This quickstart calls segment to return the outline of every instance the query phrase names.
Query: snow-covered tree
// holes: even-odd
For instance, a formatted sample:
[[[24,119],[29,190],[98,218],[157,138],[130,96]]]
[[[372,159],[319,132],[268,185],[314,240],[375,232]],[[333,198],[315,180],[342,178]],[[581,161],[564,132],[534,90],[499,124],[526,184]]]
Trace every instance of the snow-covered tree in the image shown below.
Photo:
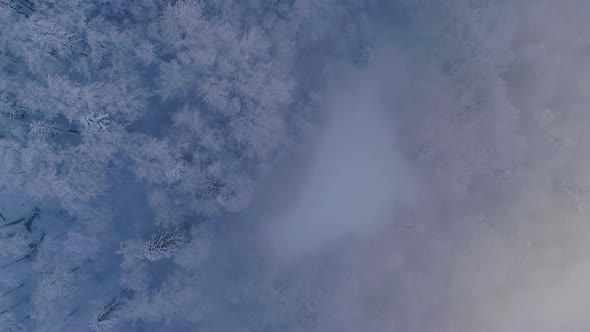
[[[77,43],[75,35],[69,32],[62,26],[58,23],[47,19],[35,19],[31,20],[28,20],[23,24],[33,45],[44,51],[57,56],[68,56],[77,51],[76,46]]]
[[[149,276],[147,270],[147,263],[145,260],[145,251],[146,247],[144,241],[134,240],[127,240],[121,244],[120,250],[116,253],[123,257],[123,261],[121,264],[122,274],[121,272],[120,282],[121,286],[136,292],[141,294],[148,290],[149,282]]]
[[[25,331],[24,326],[19,322],[18,321],[14,315],[14,314],[7,312],[6,312],[1,315],[0,316],[0,330],[8,332],[16,332]]]
[[[145,257],[151,261],[155,261],[170,257],[176,253],[176,252],[184,242],[184,237],[180,229],[164,229],[155,234],[147,243],[145,249]]]
[[[91,112],[91,113],[80,116],[79,121],[85,128],[93,130],[105,130],[109,128],[110,122],[109,115],[106,113]]]
[[[5,117],[13,119],[23,119],[26,115],[26,109],[17,103],[14,98],[6,94],[0,96],[0,114]]]
[[[138,178],[152,184],[174,183],[181,177],[184,166],[182,161],[177,157],[167,141],[157,139],[143,135],[133,135],[126,148],[128,157],[132,160],[133,166],[133,170]]]
[[[149,322],[156,322],[161,321],[168,322],[172,322],[177,319],[194,323],[199,322],[205,318],[211,311],[210,306],[202,300],[200,295],[203,291],[200,286],[198,276],[190,276],[186,274],[174,274],[167,278],[161,288],[159,288],[129,301],[129,309],[125,311],[129,319],[136,320],[141,320]]]
[[[90,328],[95,331],[104,331],[114,326],[115,323],[119,320],[121,311],[123,308],[125,302],[123,297],[119,296],[114,296],[109,302],[102,306],[99,310],[95,312],[90,324]]]
[[[23,223],[19,223],[11,227],[4,227],[0,228],[0,255],[7,256],[15,257],[19,257],[23,255],[27,250],[28,245],[30,242],[30,237]]]
[[[63,266],[58,266],[53,271],[42,276],[39,281],[37,287],[32,296],[31,300],[33,307],[33,311],[31,315],[38,325],[50,325],[57,321],[62,320],[72,309],[72,304],[73,294],[75,290],[74,284],[75,276],[69,269]]]

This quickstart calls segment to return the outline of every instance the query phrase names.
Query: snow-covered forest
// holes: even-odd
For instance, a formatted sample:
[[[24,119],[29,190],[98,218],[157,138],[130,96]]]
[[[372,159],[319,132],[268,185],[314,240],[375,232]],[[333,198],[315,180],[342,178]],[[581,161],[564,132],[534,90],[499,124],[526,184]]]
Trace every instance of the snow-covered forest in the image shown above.
[[[590,331],[590,263],[588,259],[590,196],[590,39],[590,1],[579,0],[0,0],[0,331],[396,332],[549,332]]]

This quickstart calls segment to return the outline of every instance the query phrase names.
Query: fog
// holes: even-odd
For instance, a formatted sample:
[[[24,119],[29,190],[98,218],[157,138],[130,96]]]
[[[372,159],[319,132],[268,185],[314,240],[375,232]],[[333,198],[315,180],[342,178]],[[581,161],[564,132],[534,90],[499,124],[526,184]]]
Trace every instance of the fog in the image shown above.
[[[589,81],[578,71],[588,68],[588,58],[580,56],[580,45],[577,41],[565,42],[556,31],[569,35],[574,31],[583,32],[583,13],[554,16],[549,26],[541,19],[550,11],[568,12],[577,6],[572,1],[562,7],[547,2],[522,17],[521,25],[514,22],[512,16],[527,12],[528,5],[491,6],[494,21],[509,27],[472,45],[473,69],[457,80],[440,81],[440,72],[425,64],[423,55],[411,56],[416,44],[399,46],[399,40],[380,40],[368,70],[350,71],[331,84],[323,105],[326,116],[302,169],[290,180],[297,183],[289,194],[296,197],[273,215],[265,234],[278,261],[303,272],[307,279],[322,279],[314,297],[322,313],[318,331],[585,331],[590,328],[588,286],[588,248],[587,197],[587,134],[580,124],[589,122],[588,99],[581,88]],[[462,98],[476,98],[490,110],[462,114]],[[502,39],[508,29],[517,42]],[[416,156],[415,147],[426,147],[427,153]],[[451,94],[459,94],[458,103]]]
[[[414,172],[396,145],[395,129],[391,116],[377,82],[366,73],[356,73],[351,75],[328,95],[325,105],[327,117],[311,147],[307,162],[304,166],[292,201],[285,210],[274,216],[271,238],[277,254],[289,256],[319,250],[323,245],[336,242],[347,236],[369,234],[386,224],[394,222],[394,214],[397,208],[410,204],[417,199],[417,185]]]

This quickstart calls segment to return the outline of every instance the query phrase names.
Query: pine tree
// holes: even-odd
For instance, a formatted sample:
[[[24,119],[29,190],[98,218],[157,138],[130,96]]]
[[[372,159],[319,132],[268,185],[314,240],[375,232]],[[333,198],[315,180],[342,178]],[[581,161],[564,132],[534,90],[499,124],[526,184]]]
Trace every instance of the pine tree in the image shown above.
[[[95,313],[93,318],[89,327],[95,331],[103,331],[113,326],[119,318],[120,311],[123,307],[124,303],[122,296],[115,296],[111,301],[106,304],[99,310]]]
[[[178,249],[184,240],[182,235],[177,228],[173,230],[162,230],[153,236],[146,246],[145,255],[146,258],[151,261],[155,261],[171,257]]]
[[[22,120],[26,115],[26,110],[15,101],[14,98],[6,94],[0,95],[0,115],[4,116],[8,118]]]
[[[79,121],[86,129],[99,130],[106,130],[109,126],[111,122],[108,113],[102,112],[92,112],[92,113],[81,116]]]

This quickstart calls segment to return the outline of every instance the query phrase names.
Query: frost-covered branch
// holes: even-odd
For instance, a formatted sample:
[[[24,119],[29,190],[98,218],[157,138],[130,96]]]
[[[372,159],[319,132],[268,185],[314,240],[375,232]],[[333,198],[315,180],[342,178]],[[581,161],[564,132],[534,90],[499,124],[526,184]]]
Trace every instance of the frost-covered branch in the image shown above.
[[[94,331],[103,331],[111,327],[116,323],[119,318],[119,314],[121,309],[123,308],[124,302],[123,298],[120,296],[115,296],[111,301],[106,304],[99,310],[95,313],[91,321],[90,326]]]
[[[76,129],[70,128],[61,128],[54,125],[49,125],[37,120],[33,120],[29,125],[31,133],[43,136],[50,134],[54,134],[58,132],[71,133],[77,134],[80,132]]]
[[[154,235],[151,240],[147,243],[145,251],[145,256],[148,260],[152,261],[156,261],[162,259],[171,257],[178,249],[184,241],[184,237],[177,228],[173,230],[163,230]]]
[[[88,114],[80,116],[80,122],[86,129],[101,130],[106,130],[111,123],[110,118],[108,113],[102,112],[93,112]]]

